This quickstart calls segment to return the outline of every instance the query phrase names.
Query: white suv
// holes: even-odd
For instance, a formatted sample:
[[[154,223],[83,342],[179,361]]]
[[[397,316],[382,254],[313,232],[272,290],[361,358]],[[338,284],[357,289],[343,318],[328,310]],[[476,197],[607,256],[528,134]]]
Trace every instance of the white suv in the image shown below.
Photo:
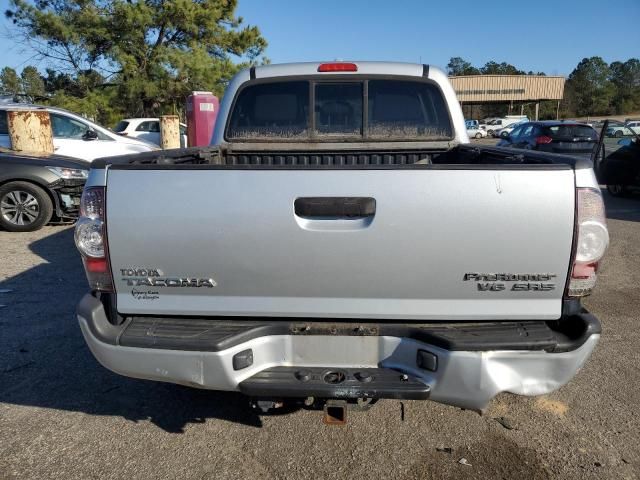
[[[130,118],[121,120],[113,130],[118,134],[127,137],[141,139],[159,145],[161,144],[159,118]],[[180,123],[180,147],[184,149],[187,145],[187,125]]]
[[[0,109],[0,147],[11,148],[11,144],[8,129],[6,112],[30,109],[39,109],[49,111],[53,133],[54,150],[56,154],[77,158],[89,162],[99,157],[105,157],[158,150],[157,146],[145,141],[121,136],[82,117],[60,108],[21,104],[1,104]]]

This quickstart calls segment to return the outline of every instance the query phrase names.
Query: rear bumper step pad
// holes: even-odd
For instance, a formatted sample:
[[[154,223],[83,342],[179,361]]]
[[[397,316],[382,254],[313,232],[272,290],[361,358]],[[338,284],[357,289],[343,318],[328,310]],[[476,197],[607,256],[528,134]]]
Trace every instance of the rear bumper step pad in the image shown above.
[[[391,399],[423,400],[429,397],[430,389],[428,385],[416,378],[398,371],[386,368],[359,368],[355,369],[312,367],[274,367],[266,369],[239,383],[239,390],[246,395],[258,397],[304,397],[309,396],[321,398],[351,399],[364,398],[380,399],[384,398]]]
[[[288,319],[274,320],[215,319],[148,317],[132,317],[121,327],[118,335],[102,339],[107,343],[133,347],[197,351],[222,351],[256,338],[274,335],[379,336],[387,336],[412,339],[451,351],[525,350],[556,352],[576,350],[593,334],[601,333],[600,322],[586,311],[555,322],[538,321],[500,322],[436,322],[415,324],[383,323],[353,323],[349,321],[293,321]]]

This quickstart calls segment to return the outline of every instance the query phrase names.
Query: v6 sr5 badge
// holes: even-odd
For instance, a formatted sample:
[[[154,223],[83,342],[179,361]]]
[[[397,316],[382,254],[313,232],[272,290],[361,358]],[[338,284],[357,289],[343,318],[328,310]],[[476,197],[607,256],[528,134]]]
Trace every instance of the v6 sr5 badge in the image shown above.
[[[555,279],[558,275],[551,273],[464,273],[463,281],[474,281],[479,291],[493,292],[504,291],[548,291],[555,290],[556,286]]]

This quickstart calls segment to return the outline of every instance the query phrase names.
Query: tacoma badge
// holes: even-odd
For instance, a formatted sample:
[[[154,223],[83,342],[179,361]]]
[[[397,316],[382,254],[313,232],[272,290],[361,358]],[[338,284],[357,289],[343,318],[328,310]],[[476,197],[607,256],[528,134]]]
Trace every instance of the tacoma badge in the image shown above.
[[[125,268],[120,270],[122,276],[122,280],[127,282],[127,286],[142,286],[165,287],[193,287],[198,288],[203,287],[212,288],[218,285],[213,278],[179,277],[165,277],[161,270],[153,268]]]

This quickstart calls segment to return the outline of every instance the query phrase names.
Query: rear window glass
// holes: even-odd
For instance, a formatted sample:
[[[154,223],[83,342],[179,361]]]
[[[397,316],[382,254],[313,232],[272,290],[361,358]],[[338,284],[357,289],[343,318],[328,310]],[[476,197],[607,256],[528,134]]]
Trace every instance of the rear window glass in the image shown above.
[[[368,95],[368,133],[370,137],[377,139],[431,139],[450,138],[452,134],[447,107],[441,93],[434,85],[420,82],[377,80],[373,80],[369,82]]]
[[[571,138],[578,137],[587,138],[595,140],[597,139],[597,133],[593,128],[583,125],[559,125],[547,127],[547,134],[554,138]]]
[[[318,136],[361,136],[363,111],[362,107],[363,95],[363,83],[345,83],[329,84],[321,83],[315,85],[315,130]]]
[[[144,121],[146,122],[142,122],[137,126],[136,131],[147,132],[159,132],[160,130],[159,125],[159,121]]]
[[[121,121],[115,126],[114,131],[114,132],[118,133],[122,132],[126,130],[129,124],[130,123],[125,121]]]
[[[422,81],[374,80],[316,81],[312,79],[308,81],[288,81],[250,85],[241,90],[236,99],[226,131],[226,139],[231,140],[303,140],[313,138],[319,141],[330,141],[337,138],[365,138],[375,140],[437,140],[450,139],[453,135],[448,109],[442,94],[436,85]],[[308,97],[313,89],[313,101]]]
[[[309,83],[304,81],[288,82],[262,84],[248,87],[241,91],[234,108],[227,131],[227,138],[232,139],[274,138],[293,139],[309,136],[308,118],[309,96]]]

